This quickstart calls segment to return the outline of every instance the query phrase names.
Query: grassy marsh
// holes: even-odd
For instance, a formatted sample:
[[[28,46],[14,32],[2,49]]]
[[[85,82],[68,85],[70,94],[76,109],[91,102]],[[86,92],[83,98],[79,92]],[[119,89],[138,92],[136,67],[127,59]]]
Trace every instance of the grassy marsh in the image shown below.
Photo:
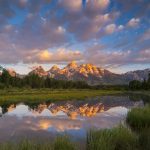
[[[107,90],[82,90],[84,89],[78,90],[74,89],[70,90],[62,90],[44,89],[37,89],[39,90],[33,89],[24,89],[26,90],[20,89],[13,89],[11,90],[0,90],[0,101],[14,101],[12,102],[19,101],[25,101],[34,100],[38,101],[49,100],[66,100],[77,99],[81,99],[93,97],[105,95],[112,95],[121,94],[125,93],[123,91]]]

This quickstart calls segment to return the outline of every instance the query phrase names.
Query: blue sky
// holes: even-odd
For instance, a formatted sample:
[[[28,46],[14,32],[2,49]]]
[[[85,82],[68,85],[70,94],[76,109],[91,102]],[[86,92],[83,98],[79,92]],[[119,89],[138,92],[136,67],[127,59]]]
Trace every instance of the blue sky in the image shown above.
[[[148,68],[150,68],[150,4],[149,0],[86,0],[19,0],[0,0],[0,64],[8,68],[13,68],[18,72],[23,74],[28,72],[32,66],[38,65],[42,65],[48,70],[52,65],[57,64],[62,67],[71,61],[76,60],[78,64],[85,63],[90,63],[110,70],[114,72],[122,73],[127,71]]]

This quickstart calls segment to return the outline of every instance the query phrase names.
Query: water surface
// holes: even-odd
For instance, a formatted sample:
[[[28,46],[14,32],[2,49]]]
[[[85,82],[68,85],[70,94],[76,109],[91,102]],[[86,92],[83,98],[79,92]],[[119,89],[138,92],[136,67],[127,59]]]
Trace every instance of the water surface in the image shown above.
[[[136,99],[133,95],[132,97],[126,96],[102,96],[104,97],[99,97],[91,99],[74,101],[45,102],[33,104],[34,103],[2,104],[0,107],[0,141],[11,141],[26,138],[46,139],[53,138],[60,134],[65,134],[69,135],[72,139],[77,140],[84,139],[88,130],[92,129],[96,129],[111,128],[121,123],[125,120],[127,113],[131,108],[136,107],[143,107],[144,103],[142,97]]]

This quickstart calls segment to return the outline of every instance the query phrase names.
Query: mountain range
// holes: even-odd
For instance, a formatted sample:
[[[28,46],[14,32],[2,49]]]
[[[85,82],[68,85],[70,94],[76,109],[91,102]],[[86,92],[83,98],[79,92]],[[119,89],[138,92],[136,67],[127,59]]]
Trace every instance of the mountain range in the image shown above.
[[[104,84],[127,84],[132,80],[142,80],[147,79],[148,75],[150,72],[150,68],[148,69],[142,70],[132,71],[122,74],[118,74],[111,72],[110,71],[96,66],[91,64],[83,64],[79,65],[74,61],[73,61],[70,63],[65,67],[61,69],[56,65],[55,65],[47,71],[44,70],[42,66],[35,67],[29,74],[37,74],[40,76],[44,77],[48,76],[55,79],[64,80],[71,80],[76,81],[80,80],[85,81],[89,84],[91,85]]]

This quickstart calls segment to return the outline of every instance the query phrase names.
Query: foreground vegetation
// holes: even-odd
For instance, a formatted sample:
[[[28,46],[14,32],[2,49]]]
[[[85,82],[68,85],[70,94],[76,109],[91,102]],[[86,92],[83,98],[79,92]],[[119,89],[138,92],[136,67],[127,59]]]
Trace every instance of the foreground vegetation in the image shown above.
[[[121,126],[116,128],[110,129],[101,130],[97,131],[93,131],[89,132],[88,136],[87,137],[87,150],[131,150],[136,149],[137,145],[137,137],[128,129],[124,127]]]
[[[6,143],[0,144],[0,150],[77,150],[76,146],[68,139],[70,138],[63,136],[65,137],[58,137],[53,143],[51,142],[37,143],[37,142],[25,140],[21,142],[17,143]]]

